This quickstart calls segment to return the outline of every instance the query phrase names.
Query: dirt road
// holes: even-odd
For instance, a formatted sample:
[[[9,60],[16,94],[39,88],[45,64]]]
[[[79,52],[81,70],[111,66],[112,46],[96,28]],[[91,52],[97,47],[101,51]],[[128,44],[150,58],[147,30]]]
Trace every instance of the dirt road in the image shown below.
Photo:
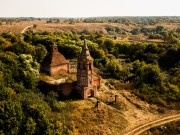
[[[180,120],[180,114],[178,111],[170,110],[166,112],[163,114],[159,114],[157,111],[157,106],[153,105],[149,105],[149,104],[139,99],[129,91],[125,90],[117,91],[109,90],[109,88],[104,84],[102,85],[105,91],[109,91],[112,93],[109,95],[118,95],[119,99],[119,101],[123,107],[120,109],[123,109],[123,112],[122,110],[120,111],[128,122],[128,125],[126,129],[120,133],[117,134],[122,135],[136,135],[140,134],[149,129],[153,127],[159,126],[174,121]],[[106,95],[108,94],[107,92]],[[124,106],[123,104],[124,102]]]
[[[22,35],[28,28],[32,28],[34,26],[31,25],[26,27],[21,31]]]
[[[141,126],[135,128],[130,131],[128,131],[125,133],[123,134],[126,135],[137,135],[142,133],[147,130],[151,128],[165,124],[173,121],[177,121],[180,120],[180,114],[175,115],[166,117],[164,117],[164,118],[153,121]]]

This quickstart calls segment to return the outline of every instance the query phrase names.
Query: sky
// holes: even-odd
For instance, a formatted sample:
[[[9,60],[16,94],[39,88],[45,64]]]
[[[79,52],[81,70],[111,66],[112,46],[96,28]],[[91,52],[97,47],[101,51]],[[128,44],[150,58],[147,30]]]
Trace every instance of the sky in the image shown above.
[[[0,17],[88,17],[111,16],[180,16],[180,10],[179,6],[180,4],[180,0],[0,0]]]

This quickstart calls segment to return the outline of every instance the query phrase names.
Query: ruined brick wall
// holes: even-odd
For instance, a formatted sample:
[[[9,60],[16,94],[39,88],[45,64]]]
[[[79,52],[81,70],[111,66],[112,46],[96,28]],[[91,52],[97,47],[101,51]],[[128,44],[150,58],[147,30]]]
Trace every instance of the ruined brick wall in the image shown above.
[[[71,96],[72,94],[76,89],[75,90],[76,86],[75,83],[66,83],[58,85],[55,85],[44,82],[40,82],[43,84],[41,88],[39,88],[43,91],[41,92],[47,93],[51,91],[59,92],[58,93],[58,94],[61,99],[62,95],[63,97],[67,97],[67,98]]]
[[[85,99],[89,97],[93,97],[97,95],[97,87],[96,86],[88,87],[80,87],[76,86],[75,88],[77,92],[77,94],[81,97],[79,98]]]
[[[102,87],[101,86],[101,84],[102,80],[101,77],[94,75],[93,78],[93,85],[94,85],[98,88]]]
[[[58,90],[63,96],[68,97],[70,96],[75,89],[75,85],[72,83],[66,83],[64,84],[58,88]]]

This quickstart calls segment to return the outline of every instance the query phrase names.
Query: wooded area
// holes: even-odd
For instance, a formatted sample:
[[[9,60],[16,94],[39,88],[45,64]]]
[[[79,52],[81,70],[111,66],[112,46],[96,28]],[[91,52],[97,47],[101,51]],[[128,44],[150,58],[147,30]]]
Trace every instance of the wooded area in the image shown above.
[[[78,23],[82,22],[87,23],[94,23],[98,22],[103,23],[122,23],[126,25],[137,25],[138,27],[128,31],[119,27],[106,27],[106,34],[100,31],[91,31],[87,29],[83,31],[52,32],[44,31],[33,32],[33,30],[28,30],[22,35],[18,33],[8,32],[0,34],[0,118],[1,116],[0,125],[0,134],[69,134],[75,132],[73,127],[68,125],[76,126],[73,123],[69,124],[63,117],[69,119],[73,117],[69,114],[75,106],[73,106],[67,102],[67,104],[62,104],[57,101],[60,101],[56,92],[51,92],[45,95],[39,87],[40,64],[50,49],[50,45],[57,44],[59,51],[68,59],[77,59],[80,53],[84,38],[86,39],[91,55],[94,60],[94,66],[100,70],[102,78],[113,78],[124,83],[130,83],[134,86],[132,92],[143,100],[151,104],[157,104],[167,108],[180,109],[180,28],[170,29],[163,26],[159,25],[160,22],[173,23],[180,23],[180,17],[166,17],[140,18],[136,17],[124,18],[119,18],[113,17],[111,18],[98,18],[76,19],[62,19],[64,22],[73,23]],[[122,36],[127,35],[141,35],[148,36],[149,39],[160,39],[164,41],[162,43],[146,42],[123,42],[117,39]],[[9,23],[16,21],[22,21],[22,19],[0,19],[0,25],[5,25],[4,22]],[[61,19],[48,19],[46,23],[58,23]],[[155,26],[155,28],[146,28],[142,25],[155,25],[157,22],[159,26]],[[34,28],[34,29],[38,28],[38,23]],[[79,129],[82,133],[86,131]],[[69,115],[63,116],[66,112]],[[93,110],[87,110],[91,112]]]

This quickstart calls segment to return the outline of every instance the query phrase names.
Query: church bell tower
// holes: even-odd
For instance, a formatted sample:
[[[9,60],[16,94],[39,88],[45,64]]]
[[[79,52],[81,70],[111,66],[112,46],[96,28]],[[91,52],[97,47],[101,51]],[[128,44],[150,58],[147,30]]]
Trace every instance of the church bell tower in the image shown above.
[[[77,86],[79,93],[83,99],[87,99],[85,98],[96,96],[96,93],[97,89],[93,84],[93,59],[90,55],[90,54],[85,38],[84,40],[84,44],[82,48],[82,51],[78,60],[77,65]]]

